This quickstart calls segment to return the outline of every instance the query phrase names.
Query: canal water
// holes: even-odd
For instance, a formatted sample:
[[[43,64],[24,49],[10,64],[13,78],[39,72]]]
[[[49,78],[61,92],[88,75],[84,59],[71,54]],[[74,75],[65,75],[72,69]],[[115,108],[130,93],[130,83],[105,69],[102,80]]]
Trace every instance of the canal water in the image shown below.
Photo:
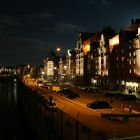
[[[29,140],[27,139],[39,140],[39,139],[35,131],[32,127],[30,122],[24,113],[23,108],[22,108],[18,99],[18,95],[21,93],[18,93],[18,84],[16,81],[12,80],[13,81],[0,82],[0,139],[3,140]]]

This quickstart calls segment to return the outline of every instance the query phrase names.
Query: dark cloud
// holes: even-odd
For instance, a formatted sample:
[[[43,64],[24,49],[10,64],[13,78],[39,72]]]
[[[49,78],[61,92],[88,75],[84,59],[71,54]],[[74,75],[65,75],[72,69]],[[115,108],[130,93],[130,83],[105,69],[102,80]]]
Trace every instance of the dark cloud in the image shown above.
[[[88,3],[90,5],[96,5],[100,4],[103,5],[109,5],[110,3],[110,1],[108,0],[89,0]]]
[[[104,5],[109,5],[111,3],[107,0],[101,0],[100,3]]]
[[[5,25],[10,25],[8,26],[16,25],[16,26],[20,25],[20,22],[13,16],[4,15],[0,15],[0,25],[4,24]]]
[[[83,26],[71,24],[71,23],[60,22],[56,24],[54,28],[55,28],[55,31],[60,32],[70,32],[75,31],[84,30],[84,27]]]
[[[0,48],[2,51],[0,52],[0,56],[4,58],[0,60],[0,64],[4,64],[5,63],[7,65],[14,64],[18,64],[16,65],[23,63],[37,64],[41,63],[44,57],[46,57],[46,56],[48,52],[48,48],[46,48],[47,45],[48,44],[39,40],[26,38],[16,37],[14,38],[10,38],[6,40],[0,40]]]
[[[54,49],[59,46],[64,50],[69,49],[74,49],[76,46],[76,42],[78,31],[90,31],[88,32],[100,31],[103,26],[111,26],[119,31],[121,27],[129,25],[132,18],[140,18],[140,7],[139,9],[140,1],[138,0],[129,1],[113,0],[67,0],[69,1],[64,0],[58,1],[54,0],[34,1],[30,0],[26,1],[9,1],[3,1],[0,6],[0,60],[0,65],[10,65],[27,62],[33,64],[39,64],[47,55],[47,51],[50,49],[56,50]]]
[[[53,14],[49,13],[39,13],[35,14],[26,14],[22,15],[24,18],[30,21],[33,20],[47,20],[53,17]]]

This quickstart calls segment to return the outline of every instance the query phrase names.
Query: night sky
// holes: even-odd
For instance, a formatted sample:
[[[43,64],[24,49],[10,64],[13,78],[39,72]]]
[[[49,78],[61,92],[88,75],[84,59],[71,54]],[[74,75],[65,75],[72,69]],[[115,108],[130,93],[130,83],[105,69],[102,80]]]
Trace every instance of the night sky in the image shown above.
[[[5,65],[10,65],[12,66],[22,64],[40,65],[43,64],[43,60],[47,55],[50,49],[54,50],[58,47],[61,47],[63,53],[68,49],[74,49],[76,46],[76,42],[77,36],[79,31],[92,32],[101,31],[103,26],[111,26],[117,31],[130,25],[131,19],[136,18],[140,18],[140,0],[43,0],[45,1],[37,0],[32,1],[32,0],[25,1],[20,0],[16,1],[12,0],[6,0],[0,3],[0,66]]]

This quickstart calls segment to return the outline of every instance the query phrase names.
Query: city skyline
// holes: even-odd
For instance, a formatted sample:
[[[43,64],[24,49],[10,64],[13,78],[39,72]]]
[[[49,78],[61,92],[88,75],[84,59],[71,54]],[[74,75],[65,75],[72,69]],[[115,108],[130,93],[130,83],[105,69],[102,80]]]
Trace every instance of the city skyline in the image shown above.
[[[140,14],[139,1],[135,0],[133,2],[123,1],[99,0],[101,1],[91,0],[76,0],[66,1],[62,0],[61,2],[57,1],[40,1],[38,2],[28,1],[28,4],[26,1],[22,2],[14,1],[16,2],[3,2],[0,7],[0,43],[0,49],[1,47],[0,56],[0,65],[14,65],[25,64],[40,65],[45,57],[47,56],[47,52],[51,49],[55,51],[56,47],[60,47],[62,51],[66,51],[66,49],[75,49],[76,45],[77,36],[79,31],[88,32],[97,32],[101,31],[102,27],[106,26],[110,26],[118,31],[122,28],[124,29],[130,25],[131,19],[140,18],[139,12]]]

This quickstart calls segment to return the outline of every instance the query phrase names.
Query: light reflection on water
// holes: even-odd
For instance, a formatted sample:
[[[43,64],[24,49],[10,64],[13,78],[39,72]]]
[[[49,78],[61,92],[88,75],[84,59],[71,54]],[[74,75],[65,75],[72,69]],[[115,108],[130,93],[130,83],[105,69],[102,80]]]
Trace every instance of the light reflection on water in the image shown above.
[[[35,140],[35,138],[33,138],[35,134],[33,134],[31,127],[28,121],[23,112],[21,107],[19,106],[18,97],[18,82],[14,80],[12,81],[8,82],[0,82],[0,140],[12,140],[14,139],[19,140],[28,139],[33,139]]]
[[[14,91],[13,96],[14,94],[13,98],[14,96],[14,102],[17,103],[17,84],[18,83],[14,82]]]
[[[17,97],[16,100],[13,98],[14,94],[13,94],[15,89],[16,92],[17,87],[17,85],[13,86],[13,82],[3,82],[1,83],[0,84],[0,115],[1,113],[0,118],[0,138],[2,137],[4,139],[9,139],[11,137],[15,137],[16,133],[16,123],[17,123],[16,121],[18,116],[16,103],[17,101]],[[16,95],[18,93],[15,93],[15,94]]]

